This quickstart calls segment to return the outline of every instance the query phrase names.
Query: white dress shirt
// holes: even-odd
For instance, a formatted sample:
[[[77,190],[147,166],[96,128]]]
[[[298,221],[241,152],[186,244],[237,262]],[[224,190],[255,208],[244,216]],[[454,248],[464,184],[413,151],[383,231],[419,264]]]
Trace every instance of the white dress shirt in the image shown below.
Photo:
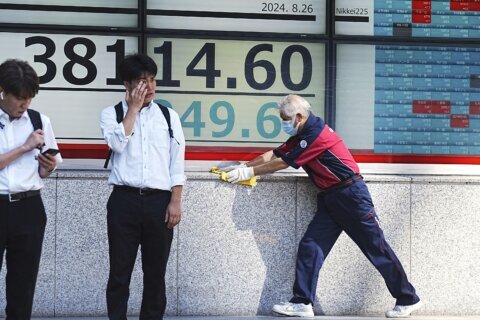
[[[169,109],[174,139],[169,136],[167,121],[157,103],[152,102],[137,114],[133,130],[131,136],[126,136],[123,123],[117,123],[115,110],[114,106],[105,108],[101,114],[100,124],[104,138],[108,145],[113,151],[111,162],[112,168],[108,183],[112,185],[123,185],[140,188],[152,188],[170,191],[173,186],[185,184],[186,180],[184,169],[185,140],[178,114],[174,110]],[[125,100],[122,100],[124,115],[125,116],[128,106]]]
[[[0,169],[0,194],[15,193],[41,189],[44,186],[43,181],[39,174],[39,164],[36,157],[40,152],[37,148],[25,153],[5,167],[4,169]],[[33,126],[27,112],[24,112],[21,117],[12,121],[9,120],[9,115],[0,109],[0,155],[23,145],[29,136],[33,131]],[[41,149],[44,151],[50,148],[58,149],[51,124],[50,119],[42,113],[41,118],[43,126],[44,138],[45,146]],[[56,157],[57,165],[63,161],[59,153]]]

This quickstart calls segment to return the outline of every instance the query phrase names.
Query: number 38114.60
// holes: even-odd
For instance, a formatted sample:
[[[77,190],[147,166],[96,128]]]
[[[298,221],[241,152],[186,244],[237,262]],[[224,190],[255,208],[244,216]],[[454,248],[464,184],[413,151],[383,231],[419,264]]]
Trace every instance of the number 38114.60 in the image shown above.
[[[65,55],[69,60],[63,67],[63,75],[66,81],[74,85],[86,85],[92,83],[97,77],[97,67],[91,59],[95,56],[97,49],[93,41],[84,37],[75,37],[68,40],[64,46]],[[290,91],[301,91],[308,87],[312,78],[312,57],[307,47],[299,44],[292,44],[283,50],[280,60],[280,75],[284,86]],[[273,52],[273,45],[268,43],[261,43],[253,46],[246,54],[244,61],[244,76],[247,84],[254,90],[266,90],[272,87],[276,80],[277,72],[275,65],[270,60],[256,58],[260,53]],[[199,50],[185,68],[185,76],[190,77],[203,77],[205,81],[205,88],[215,88],[215,79],[221,76],[221,70],[216,69],[215,63],[216,43],[206,42]],[[45,84],[53,80],[57,74],[57,64],[51,59],[56,52],[56,43],[51,39],[44,36],[32,36],[25,39],[25,46],[42,45],[46,48],[42,54],[34,55],[34,62],[45,64],[46,71],[40,78],[40,83]],[[173,41],[164,41],[162,45],[154,48],[154,53],[162,56],[162,71],[161,78],[157,80],[157,85],[165,87],[181,87],[181,80],[174,80],[172,75],[173,63]],[[125,40],[119,39],[114,44],[106,46],[106,51],[115,53],[116,66],[125,55]],[[290,75],[292,55],[298,55],[302,58],[301,81],[295,82]],[[106,78],[106,85],[121,85],[122,83],[116,69],[114,78]],[[261,81],[255,77],[255,70],[264,70],[267,77]],[[74,73],[75,64],[84,67],[86,71],[80,75]],[[83,55],[78,53],[77,46],[83,46]],[[205,68],[197,66],[205,59]]]

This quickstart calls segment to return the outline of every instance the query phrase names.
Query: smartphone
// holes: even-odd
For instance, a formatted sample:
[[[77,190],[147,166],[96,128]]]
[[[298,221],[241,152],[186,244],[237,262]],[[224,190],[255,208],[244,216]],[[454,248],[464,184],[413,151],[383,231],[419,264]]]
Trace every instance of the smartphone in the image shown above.
[[[48,154],[54,156],[60,152],[58,151],[60,150],[51,148],[49,149],[45,150],[47,151],[42,152],[42,155],[44,155]]]

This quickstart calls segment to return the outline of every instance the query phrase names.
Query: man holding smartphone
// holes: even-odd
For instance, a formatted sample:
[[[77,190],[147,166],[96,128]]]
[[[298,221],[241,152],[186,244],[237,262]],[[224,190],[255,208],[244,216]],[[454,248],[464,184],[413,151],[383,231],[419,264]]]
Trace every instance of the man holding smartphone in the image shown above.
[[[42,152],[42,155],[46,156],[49,155],[54,156],[58,154],[59,153],[59,149],[50,148]]]
[[[139,246],[141,247],[144,288],[139,319],[163,319],[166,303],[165,273],[173,235],[173,227],[179,223],[181,216],[181,194],[186,178],[184,174],[184,162],[185,142],[178,114],[173,109],[164,109],[165,113],[153,100],[155,95],[157,67],[154,61],[146,55],[134,54],[126,57],[119,65],[119,73],[126,89],[125,99],[118,104],[123,120],[118,122],[116,108],[112,106],[104,109],[101,115],[101,128],[105,140],[113,152],[112,169],[108,183],[114,187],[107,204],[107,216],[110,268],[107,290],[107,306],[109,319],[126,320],[127,306],[130,280]],[[170,120],[172,133],[168,124]]]
[[[47,177],[56,169],[56,164],[62,161],[60,156],[40,152],[49,148],[58,149],[49,118],[31,110],[27,111],[33,98],[37,94],[39,87],[39,79],[32,67],[26,62],[18,60],[8,60],[0,65],[0,254],[0,268],[6,250],[7,275],[6,280],[6,319],[30,319],[32,310],[33,299],[40,259],[46,221],[46,214],[39,190],[44,186],[42,179]],[[33,120],[35,115],[43,128],[36,129]]]

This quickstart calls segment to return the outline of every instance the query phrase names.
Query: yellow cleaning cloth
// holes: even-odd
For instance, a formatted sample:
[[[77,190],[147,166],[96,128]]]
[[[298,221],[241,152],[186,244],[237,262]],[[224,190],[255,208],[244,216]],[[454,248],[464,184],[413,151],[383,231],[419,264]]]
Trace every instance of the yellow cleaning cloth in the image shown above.
[[[211,174],[212,173],[221,175],[220,176],[220,179],[224,181],[228,181],[227,178],[227,173],[223,171],[218,171],[220,170],[216,167],[214,167],[210,169]],[[253,187],[257,185],[257,177],[255,176],[247,180],[237,182],[237,184],[247,185]]]

